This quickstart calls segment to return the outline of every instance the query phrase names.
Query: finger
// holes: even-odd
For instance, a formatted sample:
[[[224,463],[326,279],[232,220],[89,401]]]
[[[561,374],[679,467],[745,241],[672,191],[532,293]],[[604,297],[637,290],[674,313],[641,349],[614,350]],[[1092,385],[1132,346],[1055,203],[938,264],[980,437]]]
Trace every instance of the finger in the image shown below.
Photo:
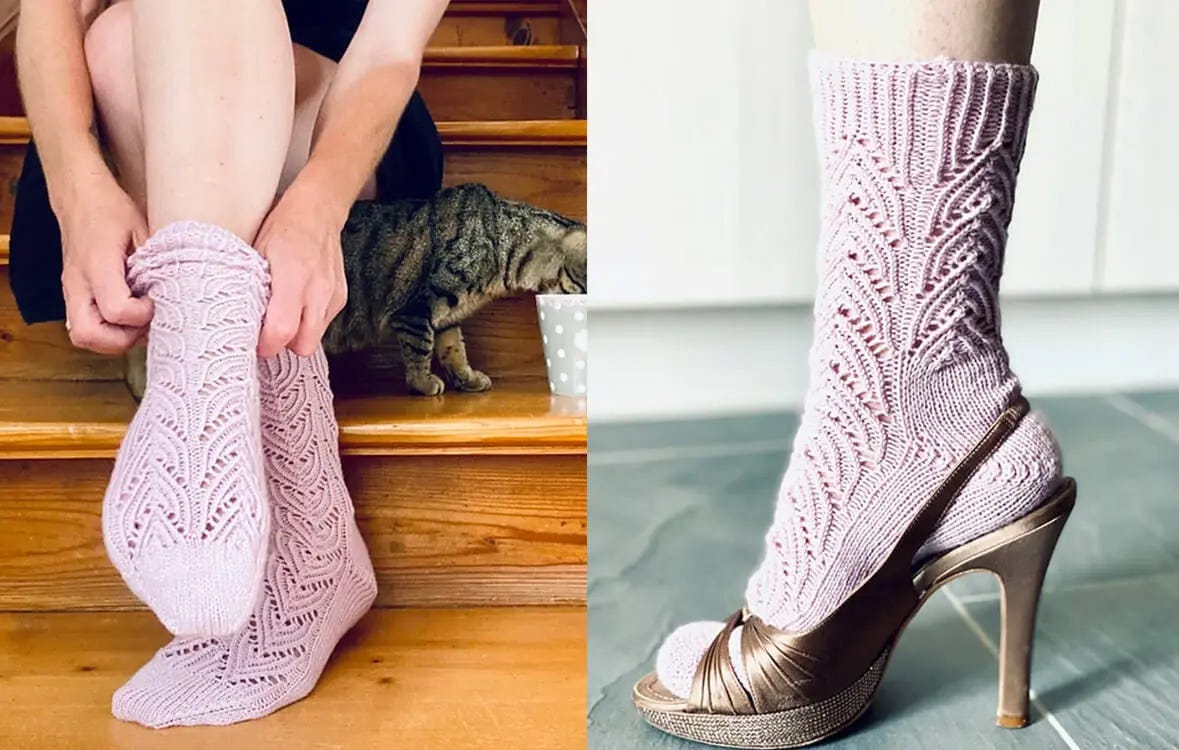
[[[346,305],[347,299],[346,295],[333,295],[327,308],[325,313],[324,324],[325,329],[329,326],[342,311]]]
[[[147,224],[143,217],[138,215],[138,211],[136,211],[136,220],[132,227],[131,234],[131,241],[132,245],[129,251],[133,251],[145,244],[150,236]]]
[[[127,328],[127,330],[133,333],[135,337],[128,349],[146,341],[151,327],[146,326],[138,329]]]
[[[333,287],[327,311],[327,315],[328,319],[324,326],[330,325],[331,321],[343,310],[347,303],[348,297],[348,288],[346,280],[341,279],[339,283]]]
[[[299,329],[302,310],[297,296],[273,285],[270,301],[267,308],[259,340],[258,355],[264,358],[273,357],[285,348],[296,335]]]
[[[321,343],[323,334],[327,326],[326,314],[323,308],[310,306],[304,309],[299,329],[289,345],[290,350],[300,356],[309,356],[314,353]]]
[[[83,303],[73,301],[67,311],[67,327],[71,342],[77,347],[103,354],[117,354],[124,353],[142,337],[146,329],[113,325],[103,320],[95,303],[91,299]]]
[[[118,272],[110,271],[101,278],[92,281],[93,295],[102,319],[109,323],[121,326],[138,328],[150,324],[153,312],[153,304],[150,299],[133,297],[122,274],[122,268]]]

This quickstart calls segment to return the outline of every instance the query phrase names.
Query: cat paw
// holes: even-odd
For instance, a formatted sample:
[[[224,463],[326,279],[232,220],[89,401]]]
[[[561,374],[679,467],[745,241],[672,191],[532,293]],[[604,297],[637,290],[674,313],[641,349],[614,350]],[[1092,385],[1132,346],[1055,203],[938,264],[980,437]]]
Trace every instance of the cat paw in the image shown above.
[[[456,380],[456,385],[459,390],[466,392],[483,392],[491,389],[492,382],[489,376],[482,372],[477,370],[471,370],[467,376],[460,380]]]
[[[431,373],[425,380],[418,382],[409,382],[408,385],[410,390],[415,393],[426,396],[434,396],[441,395],[445,389],[445,385],[441,378]]]

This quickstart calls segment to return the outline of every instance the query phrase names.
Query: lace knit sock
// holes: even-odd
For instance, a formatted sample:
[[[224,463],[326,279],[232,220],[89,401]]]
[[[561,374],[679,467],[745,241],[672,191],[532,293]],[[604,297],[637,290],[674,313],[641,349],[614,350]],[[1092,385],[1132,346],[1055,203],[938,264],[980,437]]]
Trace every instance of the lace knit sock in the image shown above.
[[[916,64],[883,64],[814,58],[811,62],[822,185],[821,280],[816,302],[810,388],[766,543],[764,560],[749,582],[745,600],[753,613],[777,628],[801,631],[817,625],[875,570],[946,474],[970,450],[1019,391],[1000,337],[997,294],[1016,178],[1037,79],[1032,67],[939,61]],[[1042,419],[1032,414],[970,480],[922,551],[922,556],[946,550],[1017,519],[1045,500],[1060,479],[1057,444]],[[696,622],[671,634],[656,660],[660,681],[673,692],[686,697],[701,653],[722,624]]]
[[[344,483],[337,445],[338,432],[323,350],[306,359],[287,353],[261,362],[263,450],[273,516],[263,595],[243,629],[223,639],[180,638],[165,646],[113,696],[114,716],[156,728],[179,725],[228,724],[265,716],[304,697],[312,690],[338,640],[371,606],[376,594],[375,578],[365,546],[356,527],[352,503]]]
[[[120,448],[103,506],[103,529],[108,555],[134,593],[150,607],[170,631],[177,634],[225,634],[240,628],[258,600],[269,521],[263,478],[259,427],[256,347],[269,284],[265,263],[251,247],[223,228],[186,221],[164,227],[129,259],[132,289],[153,299],[155,308],[147,352],[148,380],[143,399]]]

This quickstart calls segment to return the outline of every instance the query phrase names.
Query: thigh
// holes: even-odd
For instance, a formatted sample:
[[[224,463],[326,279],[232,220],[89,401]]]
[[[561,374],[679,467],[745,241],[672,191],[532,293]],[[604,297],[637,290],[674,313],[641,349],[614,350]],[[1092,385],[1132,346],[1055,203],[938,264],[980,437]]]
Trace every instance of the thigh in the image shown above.
[[[300,44],[293,44],[296,81],[295,108],[291,141],[279,186],[280,194],[291,183],[308,160],[314,131],[325,98],[334,76],[337,64],[333,61]],[[360,197],[364,199],[376,198],[376,182],[374,173],[367,182]]]
[[[430,198],[441,189],[443,176],[443,157],[441,141],[435,124],[424,101],[415,91],[407,103],[390,144],[359,197],[363,199],[399,200]],[[309,156],[314,130],[337,67],[335,62],[303,45],[295,44],[294,51],[296,78],[295,110],[291,145],[280,184],[280,192],[288,186],[306,163]]]

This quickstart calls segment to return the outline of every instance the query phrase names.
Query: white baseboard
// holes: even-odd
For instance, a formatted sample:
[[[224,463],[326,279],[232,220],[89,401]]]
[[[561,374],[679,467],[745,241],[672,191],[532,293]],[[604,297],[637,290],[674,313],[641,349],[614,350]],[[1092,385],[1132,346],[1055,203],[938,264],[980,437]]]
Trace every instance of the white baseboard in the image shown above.
[[[807,373],[806,361],[811,335],[810,308],[799,305],[746,308],[623,311],[598,309],[591,313],[590,416],[592,421],[620,421],[720,415],[797,408],[804,395]],[[1160,295],[1004,300],[1003,329],[1013,363],[1028,393],[1033,395],[1093,393],[1179,386],[1179,295]]]

